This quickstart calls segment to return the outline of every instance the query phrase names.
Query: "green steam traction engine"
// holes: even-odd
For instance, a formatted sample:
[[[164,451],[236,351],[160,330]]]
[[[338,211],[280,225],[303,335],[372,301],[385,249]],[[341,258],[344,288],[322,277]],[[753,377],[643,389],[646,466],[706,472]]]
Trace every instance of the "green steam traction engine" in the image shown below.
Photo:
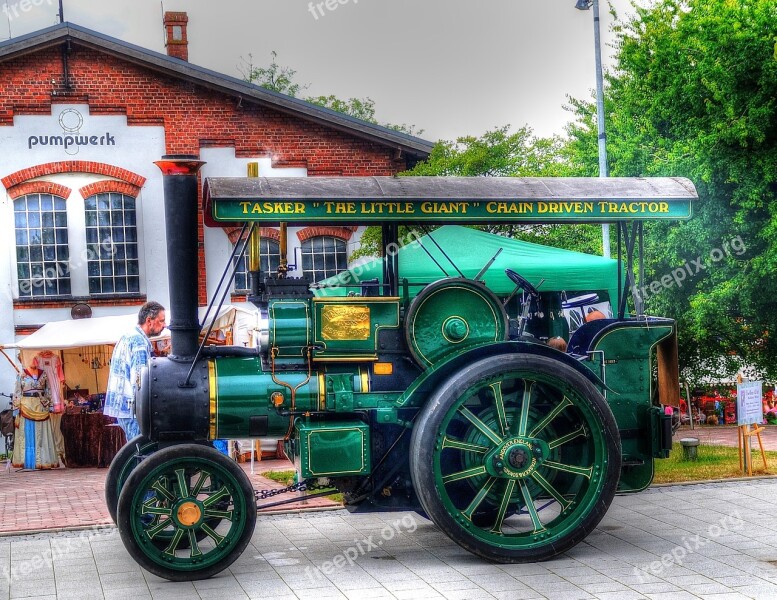
[[[257,511],[256,494],[240,466],[211,447],[212,439],[280,437],[303,482],[338,488],[352,510],[415,510],[431,519],[453,541],[483,558],[501,562],[538,561],[560,554],[585,538],[603,517],[616,492],[639,492],[651,483],[654,459],[668,456],[671,445],[670,422],[660,405],[674,405],[679,399],[675,327],[672,320],[643,316],[625,317],[625,292],[634,282],[620,280],[616,317],[582,325],[570,339],[570,354],[558,351],[523,332],[530,304],[540,293],[515,270],[506,271],[524,300],[513,315],[481,279],[488,265],[475,277],[448,277],[430,282],[414,294],[399,276],[396,252],[386,252],[382,281],[347,296],[314,297],[307,281],[280,276],[260,278],[257,255],[251,255],[253,298],[264,317],[256,348],[203,346],[199,343],[197,239],[199,162],[192,157],[166,157],[158,163],[163,172],[170,281],[172,351],[170,357],[152,359],[135,402],[142,435],[125,446],[112,463],[106,486],[106,499],[127,550],[148,571],[171,580],[203,579],[222,571],[238,558],[252,537]],[[396,248],[399,224],[448,223],[617,222],[620,259],[624,247],[626,273],[640,271],[633,263],[644,219],[689,218],[696,193],[689,181],[675,178],[631,179],[388,178],[206,179],[203,194],[206,223],[241,222],[254,249],[258,226],[292,224],[381,224],[386,248]]]

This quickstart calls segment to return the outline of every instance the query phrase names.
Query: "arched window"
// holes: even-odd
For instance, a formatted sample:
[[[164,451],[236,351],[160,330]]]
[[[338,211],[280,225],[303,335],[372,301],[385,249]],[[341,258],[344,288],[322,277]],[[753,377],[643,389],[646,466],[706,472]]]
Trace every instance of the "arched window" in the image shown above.
[[[126,194],[110,192],[96,194],[85,199],[85,208],[88,280],[90,294],[140,293],[139,278],[138,245],[136,217],[136,199]]]
[[[317,282],[337,274],[347,268],[347,254],[345,241],[331,236],[318,236],[303,241],[301,245],[301,258],[303,274],[313,282]]]
[[[17,271],[20,298],[71,295],[66,206],[63,198],[49,194],[41,193],[22,196],[14,200]]]
[[[280,260],[280,249],[279,242],[273,239],[263,236],[260,241],[260,265],[262,276],[273,275],[277,273]],[[240,293],[249,291],[248,262],[248,257],[244,256],[237,259],[237,265],[234,283],[234,291]],[[238,241],[239,248],[243,247],[243,241]]]

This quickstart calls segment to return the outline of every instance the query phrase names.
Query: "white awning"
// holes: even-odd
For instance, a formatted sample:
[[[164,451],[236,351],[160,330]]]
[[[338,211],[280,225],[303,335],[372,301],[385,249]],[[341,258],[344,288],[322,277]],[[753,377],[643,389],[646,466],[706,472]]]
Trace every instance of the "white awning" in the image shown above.
[[[35,332],[16,342],[0,345],[3,349],[34,350],[57,350],[78,347],[116,344],[120,337],[131,330],[137,322],[137,311],[131,314],[114,316],[96,317],[86,319],[55,321],[47,323]],[[215,320],[214,330],[225,329],[234,325],[238,311],[237,307],[228,305],[221,308]],[[166,329],[152,340],[162,339],[170,336],[170,331]],[[199,313],[200,321],[205,316],[206,308],[200,306]],[[208,323],[215,319],[208,318]],[[247,311],[239,309],[241,313]]]

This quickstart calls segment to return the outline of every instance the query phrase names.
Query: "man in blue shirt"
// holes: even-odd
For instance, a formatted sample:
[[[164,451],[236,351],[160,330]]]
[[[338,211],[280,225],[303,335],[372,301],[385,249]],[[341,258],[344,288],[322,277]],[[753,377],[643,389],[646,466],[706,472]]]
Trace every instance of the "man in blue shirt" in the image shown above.
[[[139,427],[134,412],[134,401],[135,393],[139,388],[142,367],[147,365],[152,354],[152,347],[149,338],[160,334],[165,326],[166,317],[164,308],[159,302],[149,301],[142,306],[138,314],[138,323],[132,332],[123,335],[114,348],[112,356],[105,400],[104,414],[117,418],[119,426],[124,430],[127,442],[140,434]]]

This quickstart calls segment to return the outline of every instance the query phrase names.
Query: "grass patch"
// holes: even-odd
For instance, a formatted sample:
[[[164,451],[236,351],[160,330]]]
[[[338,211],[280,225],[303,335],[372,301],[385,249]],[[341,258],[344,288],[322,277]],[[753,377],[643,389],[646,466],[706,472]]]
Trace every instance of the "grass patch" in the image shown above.
[[[285,487],[290,485],[294,482],[296,471],[292,470],[285,471],[269,471],[260,473],[260,475],[277,482]],[[338,503],[343,503],[344,498],[342,493],[337,492],[323,497]]]
[[[683,460],[683,451],[680,443],[674,443],[669,459],[656,459],[654,483],[670,483],[714,479],[723,479],[744,476],[739,466],[738,449],[734,447],[703,445],[698,446],[698,457],[696,461],[689,461]],[[752,450],[753,475],[777,474],[777,451],[765,451],[768,469],[764,470],[760,450]]]

